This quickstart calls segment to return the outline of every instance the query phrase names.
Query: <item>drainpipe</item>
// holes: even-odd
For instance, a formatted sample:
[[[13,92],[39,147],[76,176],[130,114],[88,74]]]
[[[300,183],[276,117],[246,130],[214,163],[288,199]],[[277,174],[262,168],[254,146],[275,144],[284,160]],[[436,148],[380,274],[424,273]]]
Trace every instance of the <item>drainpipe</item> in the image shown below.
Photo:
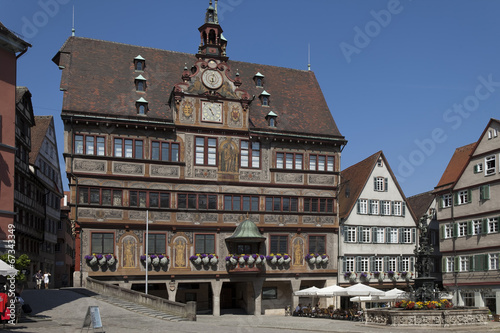
[[[456,267],[454,267],[454,271],[453,273],[454,277],[455,291],[456,298],[457,304],[459,300],[458,283],[458,271]],[[452,189],[450,189],[450,193],[452,202],[451,207],[451,218],[453,227],[452,228],[452,232],[453,233],[455,223],[454,210],[455,200],[454,198]],[[457,237],[453,237],[452,238],[453,245],[453,249],[454,265],[456,261],[456,259],[455,261],[456,255],[456,241]],[[454,236],[456,235],[451,234]]]

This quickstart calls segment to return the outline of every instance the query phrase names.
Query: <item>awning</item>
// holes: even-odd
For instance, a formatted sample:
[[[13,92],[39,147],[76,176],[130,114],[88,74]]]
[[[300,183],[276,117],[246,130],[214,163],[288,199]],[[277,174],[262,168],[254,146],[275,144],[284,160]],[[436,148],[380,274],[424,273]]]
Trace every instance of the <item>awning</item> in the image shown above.
[[[0,260],[0,275],[3,276],[13,276],[17,275],[18,271],[2,260]]]

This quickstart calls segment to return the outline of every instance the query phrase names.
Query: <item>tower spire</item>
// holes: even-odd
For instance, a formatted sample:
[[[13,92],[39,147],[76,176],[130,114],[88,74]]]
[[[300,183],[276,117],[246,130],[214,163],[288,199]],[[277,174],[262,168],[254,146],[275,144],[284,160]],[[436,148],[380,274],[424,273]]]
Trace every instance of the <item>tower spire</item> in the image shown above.
[[[214,8],[212,0],[209,1],[209,6],[206,11],[204,24],[199,28],[201,41],[198,50],[197,56],[201,58],[211,57],[223,59],[227,61],[226,49],[227,43],[227,39],[222,34],[223,30],[219,24],[217,9],[218,9],[218,0],[215,0],[215,6]]]
[[[74,10],[74,6],[73,4],[73,9],[72,24],[72,36],[75,36],[75,19]]]

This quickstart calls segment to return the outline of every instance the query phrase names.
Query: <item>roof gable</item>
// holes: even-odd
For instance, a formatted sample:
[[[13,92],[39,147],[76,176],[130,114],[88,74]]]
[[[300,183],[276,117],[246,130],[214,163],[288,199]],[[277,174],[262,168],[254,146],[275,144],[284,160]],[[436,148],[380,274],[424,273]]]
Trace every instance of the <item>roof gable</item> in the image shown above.
[[[471,144],[457,148],[454,153],[440,180],[438,184],[435,188],[434,192],[437,192],[453,188],[462,173],[468,162],[476,144],[477,143],[471,143]]]
[[[407,198],[408,202],[416,216],[418,220],[424,215],[428,213],[434,199],[435,199],[435,194],[431,191],[422,193]]]

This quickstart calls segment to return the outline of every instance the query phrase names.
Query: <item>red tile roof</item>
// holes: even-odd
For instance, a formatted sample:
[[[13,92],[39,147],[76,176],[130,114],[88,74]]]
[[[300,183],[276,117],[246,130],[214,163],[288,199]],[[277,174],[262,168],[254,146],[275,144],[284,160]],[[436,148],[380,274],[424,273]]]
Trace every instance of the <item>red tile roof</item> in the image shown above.
[[[473,143],[457,148],[454,153],[439,182],[435,188],[434,193],[452,188],[459,178],[464,168],[466,167],[470,157],[477,143]]]
[[[34,164],[39,153],[43,142],[47,132],[49,126],[53,118],[52,116],[35,116],[35,125],[31,129],[31,151],[29,157],[30,164]]]
[[[174,84],[182,82],[181,76],[185,65],[189,67],[197,61],[196,55],[77,37],[69,37],[53,60],[58,65],[69,67],[63,70],[61,88],[66,89],[63,107],[63,114],[78,113],[101,115],[107,114],[124,117],[137,118],[135,103],[140,97],[144,97],[148,102],[149,111],[146,117],[151,120],[172,122],[173,115],[169,101]],[[256,130],[263,129],[271,131],[265,118],[271,110],[278,115],[276,130],[281,133],[307,134],[338,138],[344,140],[337,127],[313,72],[237,61],[228,60],[231,70],[228,75],[233,78],[239,72],[242,83],[241,88],[255,98],[250,105],[250,128]],[[140,73],[147,81],[147,90],[144,94],[136,92],[134,80]],[[134,70],[133,59],[139,55],[146,59],[144,72],[139,73]],[[258,97],[265,89],[270,95],[270,106],[262,106]],[[259,72],[265,76],[264,87],[259,89],[253,80],[254,75]]]
[[[430,191],[422,193],[407,198],[408,202],[416,216],[418,220],[419,219],[424,215],[428,213],[431,204],[435,197],[435,194],[431,191]]]

